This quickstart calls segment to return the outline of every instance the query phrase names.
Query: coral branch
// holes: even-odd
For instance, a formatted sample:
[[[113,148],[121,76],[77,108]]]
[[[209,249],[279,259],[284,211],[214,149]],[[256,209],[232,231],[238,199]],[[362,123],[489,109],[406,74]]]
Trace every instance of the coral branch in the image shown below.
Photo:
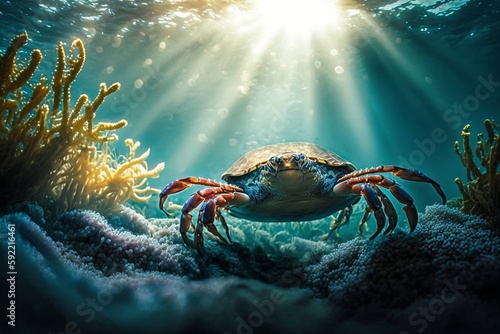
[[[0,95],[3,99],[12,87],[12,76],[15,72],[16,74],[15,61],[18,50],[28,42],[28,38],[27,34],[22,34],[15,37],[12,41],[6,52],[0,59]],[[40,53],[37,49],[33,52],[38,51],[37,53]],[[32,59],[34,58],[32,55]]]
[[[85,62],[85,49],[81,40],[75,40],[72,44],[67,58],[62,42],[58,47],[58,59],[50,87],[44,77],[34,84],[29,82],[42,60],[42,54],[37,50],[33,51],[30,62],[24,67],[16,62],[17,51],[29,41],[26,33],[13,38],[11,45],[0,59],[0,181],[3,189],[0,195],[0,208],[11,203],[27,200],[39,201],[52,200],[57,204],[57,210],[62,211],[78,208],[96,209],[104,213],[131,199],[143,202],[152,194],[160,191],[147,186],[147,178],[157,177],[164,164],[160,164],[152,170],[148,170],[146,160],[149,151],[135,159],[135,152],[140,145],[130,140],[125,141],[130,147],[130,156],[120,164],[117,157],[109,155],[106,143],[118,140],[118,136],[113,132],[128,125],[125,119],[112,123],[99,123],[94,126],[94,119],[97,111],[107,96],[117,91],[121,87],[117,82],[108,87],[103,82],[95,99],[90,102],[86,94],[80,95],[71,111],[70,89]],[[27,93],[32,86],[31,94]]]
[[[498,170],[498,166],[500,161],[500,145],[499,134],[494,132],[500,128],[493,120],[486,119],[484,123],[488,136],[485,142],[483,139],[483,134],[479,133],[477,137],[478,141],[475,153],[485,171],[481,172],[479,168],[475,163],[469,140],[470,134],[470,125],[466,125],[462,131],[463,145],[463,153],[460,152],[459,143],[455,142],[455,151],[461,160],[467,172],[467,184],[465,184],[457,177],[455,181],[463,197],[463,204],[461,210],[467,213],[492,216],[500,214],[500,174]]]
[[[31,57],[29,65],[21,71],[14,81],[10,83],[7,87],[7,91],[13,91],[18,89],[26,82],[31,78],[41,62],[42,58],[42,53],[38,50],[34,50],[31,55]]]

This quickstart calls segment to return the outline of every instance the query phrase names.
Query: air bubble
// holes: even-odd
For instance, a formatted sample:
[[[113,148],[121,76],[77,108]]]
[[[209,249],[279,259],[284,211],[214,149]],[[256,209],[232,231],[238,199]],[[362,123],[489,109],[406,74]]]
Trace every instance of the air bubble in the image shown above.
[[[207,141],[207,137],[205,133],[200,133],[198,136],[198,140],[202,143],[208,142]]]
[[[144,83],[142,79],[138,79],[134,81],[134,87],[137,89],[141,88],[142,86],[143,88]]]

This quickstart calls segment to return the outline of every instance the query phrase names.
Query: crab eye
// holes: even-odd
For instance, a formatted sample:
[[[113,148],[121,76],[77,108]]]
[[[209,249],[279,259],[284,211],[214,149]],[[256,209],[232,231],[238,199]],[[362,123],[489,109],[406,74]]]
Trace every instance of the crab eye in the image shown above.
[[[274,173],[277,171],[279,163],[281,162],[281,158],[277,157],[274,156],[269,159],[267,164],[266,165],[267,171],[273,173]]]
[[[302,153],[300,153],[299,157],[298,155],[299,160],[305,160],[306,158],[306,156]]]
[[[270,163],[274,165],[278,165],[280,163],[281,159],[278,157],[272,156],[274,157],[272,157],[269,159]]]
[[[306,157],[303,153],[298,154],[300,155],[294,155],[293,157],[294,161],[298,162],[303,161],[307,158]]]

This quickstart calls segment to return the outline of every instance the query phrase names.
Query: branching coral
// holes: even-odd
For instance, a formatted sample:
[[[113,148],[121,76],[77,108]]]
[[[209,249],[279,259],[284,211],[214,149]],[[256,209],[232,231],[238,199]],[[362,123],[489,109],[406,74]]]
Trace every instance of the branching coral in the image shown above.
[[[96,113],[106,97],[119,89],[120,85],[116,83],[108,87],[103,82],[96,97],[91,101],[87,95],[83,94],[78,98],[73,109],[70,96],[71,86],[82,68],[85,60],[85,50],[82,41],[78,39],[73,42],[67,57],[62,42],[58,48],[58,60],[50,87],[43,74],[36,85],[29,83],[42,60],[42,53],[35,49],[27,66],[15,63],[18,50],[28,42],[27,34],[15,36],[10,46],[0,60],[0,179],[2,187],[0,198],[2,205],[23,200],[42,201],[48,199],[56,200],[58,210],[67,210],[75,208],[88,208],[107,212],[130,198],[137,201],[145,201],[158,190],[146,187],[147,178],[156,177],[163,168],[162,163],[149,172],[145,162],[149,151],[136,159],[135,153],[140,144],[134,144],[131,140],[125,141],[130,148],[130,156],[120,164],[108,154],[107,143],[118,139],[114,131],[127,125],[126,119],[113,123],[93,123]]]
[[[152,194],[159,191],[147,186],[147,179],[158,176],[164,166],[163,162],[150,171],[146,162],[149,153],[149,149],[139,157],[135,157],[136,152],[140,145],[139,141],[134,143],[132,139],[128,139],[124,142],[129,146],[130,152],[128,157],[115,157],[109,153],[108,145],[104,144],[102,150],[98,150],[95,146],[90,147],[87,155],[73,155],[69,157],[78,163],[66,163],[58,173],[58,182],[53,191],[57,198],[65,201],[64,207],[92,208],[100,212],[111,212],[118,204],[122,204],[130,199],[142,203],[148,201]],[[75,173],[80,178],[75,180]]]
[[[500,126],[492,120],[486,119],[484,123],[487,133],[487,139],[483,142],[483,134],[479,133],[477,137],[477,145],[475,153],[485,171],[481,171],[474,161],[474,156],[469,141],[470,133],[469,131],[470,125],[466,125],[462,131],[463,145],[463,154],[459,149],[459,143],[455,141],[455,152],[460,158],[467,171],[467,183],[465,184],[457,177],[455,181],[463,197],[463,201],[461,210],[467,213],[495,216],[494,215],[500,214],[500,175],[498,168],[500,161],[500,145],[499,134],[495,132]]]

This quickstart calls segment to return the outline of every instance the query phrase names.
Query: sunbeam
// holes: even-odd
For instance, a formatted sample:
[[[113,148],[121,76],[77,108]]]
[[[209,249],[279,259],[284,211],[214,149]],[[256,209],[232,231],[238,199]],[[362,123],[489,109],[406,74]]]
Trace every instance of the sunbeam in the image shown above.
[[[273,1],[263,0],[254,0],[255,8],[255,15],[260,21],[263,28],[272,33],[283,33],[296,38],[299,37],[310,38],[311,34],[321,30],[329,26],[335,26],[340,21],[340,13],[335,1],[329,0],[290,1],[284,0],[277,0]]]
[[[179,160],[172,156],[171,166],[178,172],[185,171],[210,152],[230,149],[235,158],[246,151],[261,145],[287,140],[327,141],[342,136],[342,131],[330,131],[322,137],[318,133],[320,122],[329,122],[332,129],[346,121],[348,128],[363,134],[363,140],[372,143],[371,134],[362,113],[367,109],[358,95],[359,91],[347,71],[346,63],[352,63],[354,55],[336,55],[349,49],[349,40],[353,34],[350,21],[360,11],[342,7],[334,1],[319,0],[311,1],[266,1],[256,0],[243,6],[233,5],[228,7],[217,20],[207,20],[199,24],[198,34],[186,34],[175,45],[165,36],[146,65],[148,72],[160,72],[159,77],[168,77],[169,84],[156,99],[157,91],[151,92],[155,97],[148,107],[148,116],[143,116],[132,131],[138,134],[153,126],[165,115],[184,130],[175,147],[178,152],[189,152]],[[337,98],[332,109],[323,110],[319,96],[327,91]]]
[[[200,160],[218,166],[209,177],[216,178],[223,167],[215,163],[216,159],[224,154],[235,159],[248,150],[267,144],[284,141],[312,141],[320,143],[341,142],[350,137],[349,146],[339,146],[338,151],[349,156],[353,151],[368,159],[376,157],[377,145],[391,136],[390,131],[381,131],[385,124],[383,106],[370,100],[369,76],[365,72],[367,54],[376,55],[389,73],[399,73],[400,69],[422,94],[432,87],[422,87],[422,76],[401,53],[393,32],[378,16],[364,11],[360,6],[346,1],[273,1],[255,0],[234,3],[222,9],[216,18],[200,20],[196,24],[196,33],[182,28],[174,33],[183,37],[171,42],[169,35],[155,37],[156,49],[143,61],[146,77],[152,73],[164,81],[159,84],[161,88],[146,92],[149,97],[134,112],[139,121],[129,130],[134,137],[154,127],[158,136],[167,136],[169,126],[182,129],[173,142],[165,137],[164,145],[175,153],[165,157],[171,172],[177,174],[189,172]],[[144,73],[135,77],[147,87]],[[148,109],[148,114],[138,113],[144,108]],[[178,152],[183,152],[181,160]]]

